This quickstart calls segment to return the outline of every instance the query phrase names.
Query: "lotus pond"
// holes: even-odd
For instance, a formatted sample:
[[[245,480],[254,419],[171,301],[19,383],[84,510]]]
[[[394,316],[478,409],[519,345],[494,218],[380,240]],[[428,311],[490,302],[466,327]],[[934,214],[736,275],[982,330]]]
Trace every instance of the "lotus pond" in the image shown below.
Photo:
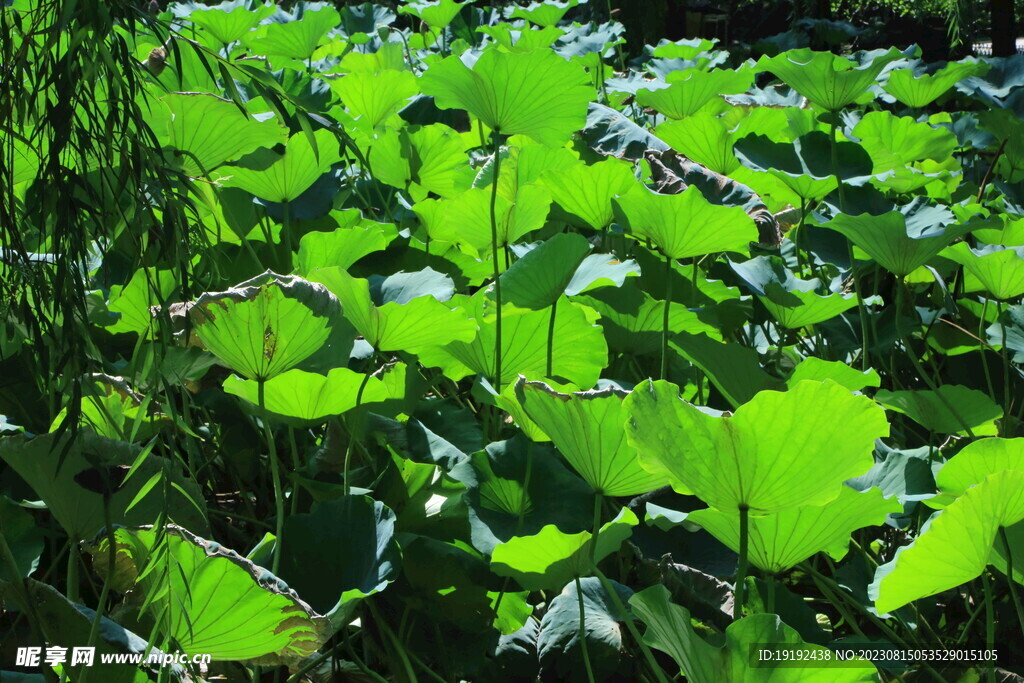
[[[674,681],[1017,681],[1024,671],[1024,57],[925,64],[915,46],[837,55],[800,48],[755,54],[695,38],[626,52],[624,28],[602,5],[574,0],[490,7],[480,1],[420,0],[389,6],[231,1],[220,4],[13,0],[0,9],[3,153],[0,216],[0,644],[4,681]],[[134,666],[101,657],[158,652],[210,656],[208,665]],[[94,647],[92,665],[60,654]],[[790,654],[761,662],[758,650]],[[868,654],[842,663],[837,652]]]

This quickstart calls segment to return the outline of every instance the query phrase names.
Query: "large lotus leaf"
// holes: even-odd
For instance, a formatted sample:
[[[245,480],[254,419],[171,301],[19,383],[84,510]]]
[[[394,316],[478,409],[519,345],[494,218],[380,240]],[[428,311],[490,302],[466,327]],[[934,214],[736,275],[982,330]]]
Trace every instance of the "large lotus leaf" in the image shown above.
[[[676,259],[699,256],[722,251],[747,252],[750,243],[758,241],[758,231],[753,221],[741,207],[716,205],[708,202],[698,188],[691,186],[678,194],[658,194],[637,183],[634,188],[615,201],[634,235],[652,240],[657,248],[668,257]]]
[[[471,189],[453,198],[438,200],[428,199],[415,204],[414,210],[424,224],[431,239],[457,244],[476,253],[488,253],[492,240],[490,215],[491,189]],[[499,248],[512,243],[528,233],[543,227],[550,207],[550,193],[545,189],[532,184],[518,189],[515,201],[511,201],[499,194],[495,199],[495,213]]]
[[[417,190],[425,198],[425,192],[431,192],[442,197],[454,197],[471,187],[473,176],[466,155],[466,140],[453,129],[440,123],[420,127],[404,128],[396,134],[386,134],[372,142],[368,156],[369,164],[375,179],[401,189]]]
[[[773,573],[784,572],[819,552],[825,552],[838,562],[848,553],[851,532],[862,527],[880,525],[884,522],[888,514],[902,511],[903,506],[897,499],[885,499],[880,489],[874,487],[862,493],[844,486],[836,499],[824,505],[806,505],[749,518],[749,561],[760,569]],[[739,553],[740,544],[739,535],[740,527],[739,512],[706,509],[688,513],[685,517],[686,521],[698,524],[731,549]]]
[[[262,568],[217,543],[200,538],[180,527],[169,525],[160,532],[150,527],[135,529],[119,528],[114,531],[116,555],[113,569],[109,563],[109,541],[106,533],[86,548],[93,558],[93,568],[119,592],[140,591],[155,611],[157,627],[164,638],[173,638],[181,651],[191,654],[208,654],[216,661],[253,661],[265,664],[285,664],[294,663],[314,653],[329,635],[327,620],[315,612],[279,579]]]
[[[626,604],[633,594],[631,589],[616,582],[609,581],[609,585],[618,593],[619,601],[614,603],[597,577],[585,577],[579,581],[579,593],[575,581],[568,583],[560,593],[552,599],[541,621],[537,645],[540,662],[545,672],[557,676],[558,680],[569,681],[584,668],[580,643],[581,634],[587,641],[587,655],[596,680],[606,680],[611,677],[622,654],[624,621],[633,617],[622,612],[616,605]],[[584,619],[581,627],[580,591],[582,595]]]
[[[906,167],[909,163],[926,159],[944,160],[951,156],[958,145],[955,135],[945,128],[933,127],[926,123],[916,122],[912,117],[898,117],[885,110],[867,113],[853,129],[853,135],[860,139],[860,143],[870,156],[874,164],[873,173],[877,174]]]
[[[391,397],[384,383],[378,379],[341,367],[331,369],[326,376],[293,368],[264,382],[264,408],[271,413],[302,422],[321,421],[326,417],[340,415],[358,405],[382,402]],[[223,388],[225,392],[239,397],[254,405],[259,405],[259,382],[232,376],[224,381]]]
[[[317,268],[339,267],[346,270],[365,255],[384,250],[397,235],[394,226],[366,221],[349,227],[341,227],[331,232],[310,232],[301,237],[297,260],[297,272],[306,278]]]
[[[998,557],[993,546],[1001,545],[997,540],[1000,527],[1009,527],[1024,520],[1024,470],[1005,470],[988,476],[984,481],[970,488],[947,508],[931,518],[913,544],[900,549],[892,561],[878,568],[868,592],[880,614],[889,613],[915,600],[953,588],[976,578]]]
[[[195,326],[195,333],[206,347],[227,365],[249,379],[268,380],[307,359],[331,341],[338,340],[337,353],[346,353],[341,336],[351,339],[342,328],[349,327],[342,319],[339,301],[325,286],[294,276],[281,276],[269,271],[223,292],[204,293],[194,303],[185,307]]]
[[[747,168],[772,174],[799,196],[808,200],[819,200],[835,189],[837,185],[833,167],[828,133],[813,130],[791,142],[775,142],[760,134],[749,135],[737,141],[733,150]],[[871,175],[873,167],[871,158],[861,145],[850,142],[840,142],[835,145],[838,175],[841,180]]]
[[[661,124],[655,129],[655,133],[677,151],[717,173],[728,176],[740,166],[740,162],[733,152],[733,148],[735,141],[724,120],[708,112],[698,112],[683,121],[671,121]]]
[[[794,329],[826,321],[858,305],[856,296],[831,291],[818,280],[801,280],[786,268],[784,260],[780,257],[761,256],[742,263],[730,263],[731,268],[741,277],[775,319],[786,328]]]
[[[650,149],[665,151],[670,149],[669,145],[618,111],[604,105],[593,102],[589,105],[585,127],[581,132],[582,139],[592,148],[599,153],[635,161],[643,158],[644,154]]]
[[[593,493],[585,483],[566,469],[548,447],[533,443],[521,437],[506,441],[493,443],[454,466],[449,475],[466,486],[472,544],[482,553],[490,554],[498,544],[508,541],[518,535],[528,535],[540,532],[545,525],[553,524],[563,530],[573,532],[583,530],[592,525]]]
[[[632,496],[646,493],[667,484],[664,476],[652,474],[642,468],[637,460],[636,450],[627,443],[624,425],[626,417],[622,404],[627,392],[611,388],[570,394],[557,392],[544,383],[520,379],[516,386],[517,398],[527,415],[552,441],[566,459],[597,493],[607,496]]]
[[[585,531],[574,534],[563,533],[555,525],[548,525],[535,535],[515,537],[495,547],[491,559],[491,569],[496,575],[513,577],[525,590],[557,590],[575,578],[582,578],[591,574],[591,552],[595,563],[618,551],[621,545],[631,534],[638,521],[634,513],[627,508],[623,508],[615,518],[601,527],[597,537],[596,548],[591,548],[592,533]]]
[[[553,329],[552,366],[553,379],[560,379],[581,387],[593,387],[607,362],[609,351],[593,310],[563,300],[557,308]],[[464,308],[477,324],[477,337],[471,342],[454,342],[444,347],[425,349],[418,354],[421,363],[428,367],[441,367],[448,377],[457,380],[474,373],[490,378],[495,376],[495,346],[497,311],[494,301],[482,290],[473,296],[455,295],[451,303]],[[548,310],[534,311],[504,304],[502,308],[502,377],[513,377],[518,374],[544,377],[547,367],[547,341],[551,316]]]
[[[637,386],[624,403],[630,418],[625,425],[629,441],[637,448],[644,468],[668,477],[673,487],[680,493],[696,495],[713,507],[727,512],[746,506],[756,513],[767,513],[802,505],[821,505],[835,499],[841,492],[842,481],[870,470],[875,439],[889,434],[884,411],[866,397],[854,395],[832,382],[801,382],[786,392],[762,391],[728,417],[713,417],[679,398],[678,387],[665,381],[647,381]]]
[[[32,574],[37,568],[44,544],[43,530],[37,527],[31,514],[5,496],[0,496],[0,532],[10,550],[16,572],[13,576],[6,562],[0,569],[0,581],[18,581]]]
[[[305,5],[301,2],[296,8],[295,16],[290,21],[265,24],[256,31],[243,37],[243,43],[256,54],[288,57],[297,60],[306,60],[311,57],[326,33],[341,23],[341,18],[337,10],[328,5],[319,3],[315,10],[304,11]]]
[[[119,316],[115,322],[107,327],[111,333],[133,332],[148,337],[150,332],[156,325],[152,311],[152,307],[164,304],[177,288],[177,278],[173,270],[160,270],[153,268],[143,268],[136,271],[125,286],[115,285],[111,287],[107,307],[109,311]]]
[[[944,464],[935,477],[935,482],[940,491],[939,495],[925,501],[930,506],[938,508],[945,507],[973,486],[983,481],[987,476],[1006,470],[1015,470],[1024,471],[1024,439],[986,438],[971,442]]]
[[[782,388],[782,383],[762,369],[756,350],[737,344],[719,341],[710,337],[705,333],[694,334],[683,332],[674,335],[670,340],[670,346],[686,359],[701,369],[719,391],[734,408],[746,403],[761,391]]]
[[[570,9],[580,4],[581,0],[549,0],[542,2],[533,2],[524,7],[514,7],[510,19],[524,19],[539,26],[546,27],[553,26],[559,22]]]
[[[247,165],[226,167],[222,171],[224,175],[220,181],[223,186],[240,188],[264,200],[281,203],[286,203],[296,198],[312,186],[315,181],[330,170],[331,165],[340,160],[338,141],[331,131],[321,130],[314,133],[316,148],[312,146],[309,137],[302,132],[289,137],[283,157],[268,151],[263,154],[253,154],[246,158]]]
[[[79,681],[84,679],[87,671],[93,680],[101,680],[105,683],[145,683],[151,680],[150,675],[160,668],[157,664],[148,664],[146,657],[155,656],[157,661],[166,653],[107,617],[100,617],[98,633],[91,637],[95,612],[83,605],[74,603],[50,585],[27,578],[20,586],[0,580],[0,596],[6,603],[17,604],[22,590],[26,591],[33,604],[33,613],[49,647],[67,648],[65,655],[71,655],[77,648],[95,648],[92,664],[79,663],[61,665],[68,680]],[[37,674],[20,674],[3,671],[0,676],[5,683],[42,683],[47,679]],[[183,681],[185,672],[183,666],[172,664],[163,669],[163,673],[171,681]],[[124,664],[120,657],[139,657],[142,663],[138,667]]]
[[[410,14],[419,18],[434,29],[442,29],[448,26],[461,10],[464,3],[457,0],[410,0],[398,8],[399,13]]]
[[[656,109],[660,113],[672,119],[683,119],[696,113],[714,98],[721,95],[745,92],[753,84],[754,74],[752,70],[742,67],[738,70],[720,69],[705,71],[694,68],[671,72],[668,76],[668,85],[659,89],[650,89],[644,88],[637,91],[636,98],[638,104]]]
[[[232,0],[207,8],[194,8],[187,17],[190,22],[199,26],[222,43],[227,44],[240,40],[244,36],[261,21],[274,14],[276,7],[272,4],[264,4],[254,0]]]
[[[929,204],[927,200],[919,198],[896,210],[877,215],[865,213],[859,215],[839,214],[823,225],[844,235],[887,270],[900,277],[904,277],[923,265],[939,253],[956,239],[972,229],[969,224],[950,225],[954,216],[945,209]]]
[[[1004,58],[982,58],[982,62],[990,67],[988,71],[982,74],[971,76],[956,84],[957,89],[965,94],[973,96],[990,106],[1004,107],[1003,100],[1024,84],[1024,58],[1017,54],[1012,57]]]
[[[622,287],[628,278],[640,276],[640,269],[636,261],[631,259],[623,261],[613,254],[593,254],[584,258],[565,289],[565,293],[569,296],[574,296],[605,287]]]
[[[565,34],[563,30],[554,26],[537,29],[531,29],[528,25],[518,28],[506,23],[501,23],[493,26],[481,26],[478,31],[492,37],[497,44],[507,51],[517,53],[521,53],[541,49],[550,49],[553,43]]]
[[[941,254],[961,264],[967,272],[977,278],[985,289],[998,299],[1011,299],[1024,293],[1024,247],[1007,248],[996,246],[990,246],[974,249],[962,242],[949,247]]]
[[[860,64],[848,58],[828,52],[818,52],[805,48],[798,48],[770,57],[764,56],[759,59],[756,66],[758,70],[771,72],[810,101],[830,111],[837,111],[865,96],[886,65],[904,56],[895,47],[884,53],[871,56],[870,60]]]
[[[635,183],[633,171],[629,164],[619,159],[609,158],[591,165],[577,164],[565,169],[550,171],[543,175],[541,182],[551,193],[553,199],[564,210],[581,220],[582,226],[598,230],[606,228],[613,221],[612,199],[633,187]]]
[[[102,469],[109,473],[112,489],[117,482],[113,481],[135,463],[141,449],[134,445],[98,436],[83,429],[72,439],[68,433],[61,436],[50,434],[29,438],[21,434],[0,439],[0,457],[29,484],[73,541],[90,538],[105,525]],[[203,496],[195,481],[186,477],[179,466],[157,455],[148,454],[129,479],[113,492],[108,502],[111,523],[134,525],[150,523],[164,510],[169,510],[174,521],[205,532],[208,527],[204,514],[197,506],[202,504]],[[156,484],[162,472],[166,472],[167,490],[162,486],[146,486]]]
[[[900,68],[889,71],[888,79],[882,87],[888,93],[907,106],[918,108],[926,107],[960,81],[967,78],[985,73],[989,67],[984,63],[972,59],[963,61],[948,63],[932,73],[918,73],[913,68]]]
[[[351,115],[359,117],[371,127],[376,127],[401,108],[406,101],[418,93],[416,78],[412,73],[405,71],[384,70],[377,73],[351,73],[331,82],[331,88],[339,96]]]
[[[903,414],[934,433],[966,435],[968,429],[976,435],[995,435],[998,431],[995,421],[1003,416],[1003,409],[983,392],[960,385],[944,384],[933,390],[914,390],[892,391],[883,390],[876,393],[875,400],[886,408]]]
[[[420,80],[422,92],[434,96],[437,106],[443,109],[460,108],[466,110],[496,132],[506,135],[523,134],[549,146],[560,146],[577,130],[585,125],[588,104],[595,94],[582,67],[566,61],[550,50],[538,50],[526,53],[508,53],[491,49],[484,51],[471,70],[455,55],[431,66]]]
[[[807,668],[793,666],[788,662],[759,662],[752,654],[756,648],[784,647],[788,651],[806,651],[808,660],[815,660],[815,666],[828,671],[814,675],[830,681],[853,682],[877,681],[878,674],[868,661],[854,669],[849,664],[836,662],[832,657],[825,659],[818,653],[827,652],[824,647],[805,643],[796,631],[788,626],[776,615],[758,614],[736,621],[726,629],[724,647],[716,647],[696,633],[688,609],[672,603],[669,591],[662,585],[656,585],[634,594],[628,603],[633,611],[648,627],[642,638],[647,645],[667,653],[673,658],[688,681],[694,683],[802,682],[809,680]]]
[[[287,129],[271,115],[248,115],[232,102],[207,93],[172,93],[163,97],[156,109],[156,119],[152,125],[161,142],[172,151],[173,158],[186,175],[195,177],[204,176],[225,162],[235,160],[260,148],[268,148],[287,141]]]
[[[290,516],[286,521],[280,545],[281,561],[279,574],[313,609],[331,618],[336,613],[342,612],[348,603],[383,590],[398,574],[401,555],[395,536],[396,515],[382,503],[365,496],[345,496],[336,500],[322,501],[315,505],[310,513]]]
[[[802,380],[821,381],[830,380],[851,391],[859,391],[867,387],[880,387],[881,379],[877,372],[873,369],[862,371],[839,361],[828,361],[812,356],[807,356],[796,366],[786,382],[791,387]]]
[[[655,299],[632,282],[625,286],[590,292],[573,299],[596,310],[601,316],[600,322],[609,346],[613,351],[638,355],[660,351],[664,317],[664,302]],[[711,335],[717,339],[722,335],[714,325],[701,319],[701,313],[689,310],[685,305],[677,304],[670,307],[668,328],[671,334],[683,333]]]
[[[559,233],[546,240],[516,261],[501,277],[503,300],[519,307],[537,310],[550,306],[561,297],[590,249],[590,244],[581,235],[574,233]]]
[[[322,268],[309,275],[313,280],[322,283],[341,301],[345,315],[369,344],[378,350],[391,351],[405,350],[415,353],[422,348],[445,345],[454,341],[471,342],[475,334],[475,324],[459,308],[451,309],[433,296],[416,296],[405,302],[392,301],[376,307],[371,299],[370,284],[367,280],[352,277],[343,268]]]

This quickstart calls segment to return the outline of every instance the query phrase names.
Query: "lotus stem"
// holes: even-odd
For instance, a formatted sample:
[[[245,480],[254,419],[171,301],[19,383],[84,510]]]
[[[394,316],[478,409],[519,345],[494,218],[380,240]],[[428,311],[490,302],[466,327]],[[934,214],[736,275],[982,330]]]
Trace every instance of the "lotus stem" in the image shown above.
[[[989,578],[986,570],[981,575],[984,596],[986,619],[986,649],[991,651],[994,647],[995,637],[995,618],[991,587]],[[993,683],[996,679],[994,665],[994,661],[989,661],[987,669],[988,680]]]
[[[261,417],[268,446],[268,457],[270,461],[275,503],[275,548],[272,560],[271,572],[277,576],[280,564],[285,508],[283,490],[277,457],[276,446],[271,425],[265,414],[265,379],[261,377],[258,381],[258,404],[261,411]]]
[[[740,547],[738,564],[735,585],[735,594],[733,620],[738,620],[742,617],[746,599],[746,588],[745,584],[748,567],[749,523],[749,507],[744,503],[739,506]]]
[[[80,600],[79,589],[79,577],[80,549],[77,542],[72,541],[70,545],[67,565],[66,588],[66,596],[70,602],[76,603]]]
[[[553,372],[553,354],[554,336],[556,317],[556,312],[558,300],[557,297],[551,306],[549,320],[547,342],[546,376],[551,379]]]
[[[670,683],[655,659],[650,649],[643,640],[633,621],[632,614],[626,607],[606,576],[593,564],[592,569],[601,582],[604,589],[611,599],[616,608],[622,613],[628,631],[641,650],[648,666],[659,683]]]
[[[595,683],[592,665],[590,661],[586,635],[585,614],[585,607],[582,592],[582,587],[578,576],[574,578],[576,588],[579,613],[579,635],[581,652],[587,676],[588,683]]]
[[[498,131],[492,131],[493,169],[493,177],[490,204],[491,248],[496,306],[497,310],[495,345],[495,391],[500,394],[501,390],[502,362],[502,297],[498,256],[499,251],[497,225],[496,203],[500,173],[500,137]]]
[[[1004,311],[1002,302],[997,302],[997,320],[1000,330],[1001,339],[1000,344],[1000,353],[1002,361],[1003,371],[1003,404],[1004,414],[1002,430],[1004,437],[1008,426],[1006,415],[1010,410],[1011,404],[1010,372],[1010,365],[1006,345],[1006,327],[1003,316]]]
[[[999,535],[1005,549],[1007,568],[1006,574],[1008,582],[1011,598],[1014,605],[1020,627],[1024,632],[1024,608],[1021,603],[1016,586],[1016,582],[1013,575],[1013,562],[1011,546],[1004,526],[1000,526],[999,531]]]
[[[665,380],[667,376],[668,356],[669,321],[672,291],[672,258],[666,253],[665,258],[666,289],[664,306],[663,307],[663,321],[660,370],[660,379]]]

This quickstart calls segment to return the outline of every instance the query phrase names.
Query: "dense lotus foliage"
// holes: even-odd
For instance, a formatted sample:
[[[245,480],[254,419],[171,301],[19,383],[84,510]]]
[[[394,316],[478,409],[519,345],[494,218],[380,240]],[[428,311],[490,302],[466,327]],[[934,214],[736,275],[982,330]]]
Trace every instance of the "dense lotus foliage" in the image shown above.
[[[7,281],[0,339],[0,575],[6,655],[17,646],[93,646],[101,653],[177,651],[212,655],[209,667],[45,666],[15,680],[387,680],[496,681],[1015,680],[1024,674],[1024,381],[1024,57],[926,64],[915,46],[840,55],[768,42],[765,54],[729,53],[711,40],[665,41],[630,55],[622,26],[586,0],[488,7],[482,1],[417,0],[398,7],[233,0],[217,5],[178,3],[89,39],[123,47],[121,62],[97,60],[90,107],[109,118],[71,117],[81,134],[110,139],[114,128],[143,142],[103,158],[34,133],[33,114],[18,110],[3,125],[5,193],[19,241],[0,245],[0,281]],[[80,293],[81,363],[25,378],[58,343],[32,322],[49,304],[45,290],[18,285],[60,270]],[[70,262],[52,237],[63,215],[38,210],[56,168],[79,179],[75,199],[95,226],[87,262]],[[997,648],[998,661],[862,661],[852,668],[820,661],[824,647]],[[15,0],[2,9],[10,45],[60,61],[83,36],[48,37],[43,3]],[[819,659],[817,669],[754,664],[748,649],[781,645]],[[42,90],[36,108],[60,107]]]

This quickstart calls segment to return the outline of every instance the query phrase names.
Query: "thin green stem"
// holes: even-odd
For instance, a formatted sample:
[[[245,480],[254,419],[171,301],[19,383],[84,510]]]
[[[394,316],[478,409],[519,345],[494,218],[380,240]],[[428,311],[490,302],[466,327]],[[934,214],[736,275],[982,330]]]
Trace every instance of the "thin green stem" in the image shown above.
[[[265,405],[265,380],[261,377],[258,381],[258,404],[261,411],[261,416],[268,448],[268,457],[270,461],[275,503],[275,550],[273,555],[271,571],[276,576],[279,570],[285,514],[285,504],[273,430],[266,416]]]
[[[734,613],[733,617],[734,621],[742,618],[746,599],[746,587],[745,582],[748,569],[749,525],[749,507],[745,504],[739,504],[739,528],[740,543],[739,556],[735,587]]]
[[[497,131],[492,131],[493,167],[494,169],[490,202],[491,246],[496,313],[495,348],[495,365],[494,369],[495,377],[495,391],[500,394],[502,381],[502,294],[498,256],[499,250],[496,209],[496,204],[500,174],[500,136]]]
[[[669,683],[668,679],[656,661],[650,649],[643,640],[633,621],[632,613],[626,607],[606,576],[594,564],[591,569],[599,579],[606,593],[623,616],[627,628],[631,636],[641,649],[648,666],[659,683]]]
[[[553,357],[554,335],[556,319],[558,299],[556,298],[551,307],[549,319],[547,338],[546,377],[551,378],[553,373]]]
[[[69,601],[76,604],[80,600],[79,585],[79,565],[81,560],[80,549],[78,543],[72,542],[69,551],[67,567],[66,586],[66,595]]]
[[[1019,624],[1024,633],[1024,609],[1017,591],[1016,585],[1016,581],[1013,575],[1013,560],[1011,547],[1005,527],[1000,526],[999,531],[999,535],[1004,547],[1005,556],[1007,565],[1006,574],[1012,601],[1014,605]]]
[[[586,634],[585,615],[585,607],[583,598],[582,587],[578,576],[574,578],[577,596],[579,615],[579,639],[582,656],[587,676],[588,683],[595,683],[595,680],[592,667],[590,660]]]
[[[669,322],[672,292],[672,260],[670,256],[666,254],[665,259],[666,290],[665,295],[665,301],[663,307],[663,321],[660,370],[660,379],[667,379],[668,355]]]
[[[984,596],[986,619],[986,649],[990,650],[994,648],[995,636],[995,616],[990,581],[986,570],[981,575]],[[994,662],[989,662],[987,673],[989,681],[994,682],[995,678]]]

